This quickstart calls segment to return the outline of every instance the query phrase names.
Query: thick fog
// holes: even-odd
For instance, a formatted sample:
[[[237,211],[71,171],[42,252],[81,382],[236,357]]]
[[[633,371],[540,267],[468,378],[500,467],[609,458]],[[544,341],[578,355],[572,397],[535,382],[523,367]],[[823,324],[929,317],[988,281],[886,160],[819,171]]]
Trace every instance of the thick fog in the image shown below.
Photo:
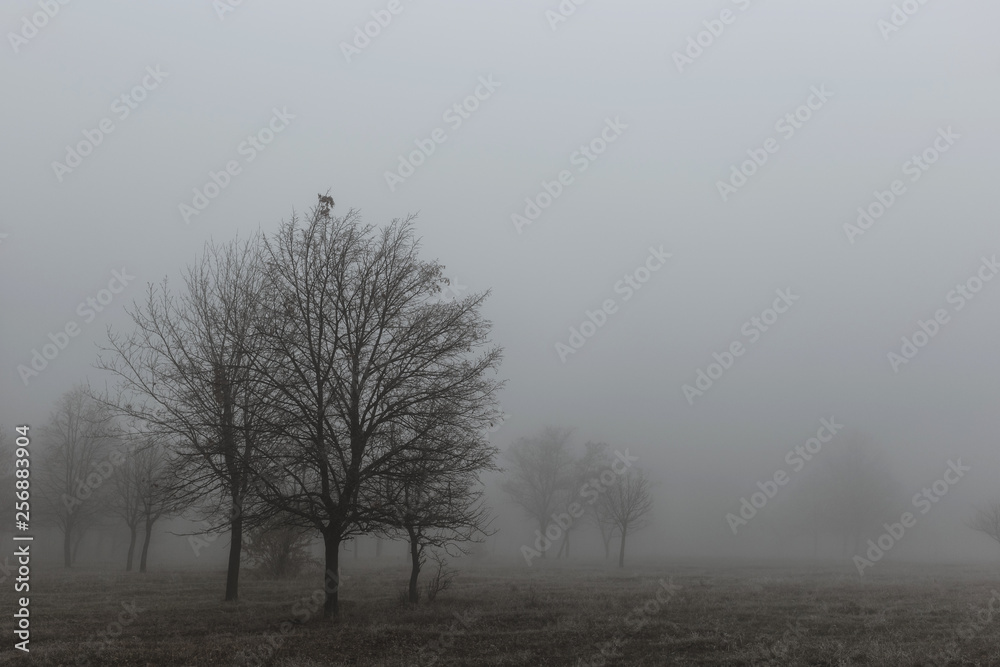
[[[124,308],[165,277],[175,282],[208,242],[273,232],[295,213],[306,216],[320,193],[378,226],[416,212],[423,257],[441,260],[457,297],[490,289],[484,312],[504,353],[500,402],[506,418],[489,437],[501,451],[549,426],[571,429],[574,455],[590,440],[631,453],[655,486],[649,525],[630,538],[634,557],[847,558],[859,553],[832,532],[813,535],[807,510],[853,494],[872,500],[860,545],[908,511],[916,518],[892,558],[949,562],[996,558],[998,544],[967,527],[975,508],[997,498],[1000,364],[1000,247],[995,226],[1000,57],[995,35],[1000,9],[994,2],[931,3],[846,0],[804,3],[791,0],[467,2],[436,0],[351,3],[220,1],[199,3],[67,2],[32,31],[39,3],[9,0],[0,9],[7,45],[0,64],[4,85],[0,268],[2,328],[0,425],[43,427],[59,396],[80,382],[101,388],[109,379],[93,366],[109,330],[128,330]],[[499,532],[486,545],[497,557],[520,558],[535,529],[501,489],[505,472],[485,479]],[[194,523],[164,523],[153,562],[193,557],[181,533]],[[726,518],[783,470],[785,482],[744,524]],[[580,555],[602,557],[599,535],[586,527],[578,541]],[[944,493],[925,506],[914,498],[949,471]],[[221,541],[208,550],[213,567],[225,564]]]

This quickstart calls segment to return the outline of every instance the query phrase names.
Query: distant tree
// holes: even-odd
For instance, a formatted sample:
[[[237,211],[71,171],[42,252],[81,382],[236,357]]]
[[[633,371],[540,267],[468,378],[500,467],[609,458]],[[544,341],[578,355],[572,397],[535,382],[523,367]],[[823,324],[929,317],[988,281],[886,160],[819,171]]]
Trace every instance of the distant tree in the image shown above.
[[[1000,543],[1000,500],[993,500],[983,506],[975,508],[975,513],[968,525],[971,528],[986,535],[998,543]]]
[[[126,572],[132,572],[135,549],[139,528],[142,518],[142,483],[140,471],[136,461],[133,457],[126,457],[125,461],[115,472],[112,479],[111,492],[108,499],[109,513],[121,519],[129,530],[130,538],[126,562]]]
[[[810,500],[801,505],[803,511],[808,511],[813,520],[826,527],[827,532],[841,537],[843,553],[857,553],[867,536],[878,529],[887,518],[899,513],[899,498],[898,489],[887,460],[879,449],[858,430],[847,429],[836,435],[835,446],[828,445],[814,457],[819,458],[817,474],[810,475],[813,482],[809,487]]]
[[[138,474],[139,486],[140,514],[144,528],[144,536],[140,559],[139,572],[144,573],[147,569],[147,561],[154,524],[162,518],[174,512],[185,500],[177,497],[178,489],[171,481],[171,476],[175,473],[165,449],[159,444],[154,442],[147,445],[133,454]]]
[[[628,533],[646,526],[648,516],[652,509],[651,483],[642,470],[632,469],[620,475],[616,483],[604,491],[597,501],[601,511],[606,516],[620,536],[620,547],[618,565],[620,569],[624,566],[626,540]]]
[[[63,537],[63,561],[66,568],[71,567],[75,558],[75,550],[86,531],[94,525],[106,506],[100,499],[110,490],[105,483],[114,468],[111,455],[115,443],[113,418],[109,411],[92,399],[83,387],[75,387],[60,398],[47,426],[42,431],[43,453],[33,472],[40,492],[36,501],[43,519],[58,528]]]
[[[520,439],[506,451],[507,478],[500,487],[522,510],[526,516],[536,524],[540,535],[544,536],[547,527],[567,494],[573,479],[573,460],[568,448],[571,431],[547,426],[538,436]],[[546,550],[541,549],[541,557],[545,558]]]
[[[598,479],[603,471],[609,469],[613,462],[609,446],[605,443],[586,442],[582,456],[574,460],[568,472],[566,488],[559,496],[557,514],[573,516],[569,509],[575,504],[585,513],[562,529],[563,538],[556,557],[559,558],[564,555],[569,559],[571,534],[587,520],[594,521],[602,531],[602,540],[604,536],[603,524],[599,521],[595,505],[590,502],[582,502],[586,499],[581,496],[581,490],[589,487],[594,479]],[[608,556],[610,538],[605,543],[606,559]]]

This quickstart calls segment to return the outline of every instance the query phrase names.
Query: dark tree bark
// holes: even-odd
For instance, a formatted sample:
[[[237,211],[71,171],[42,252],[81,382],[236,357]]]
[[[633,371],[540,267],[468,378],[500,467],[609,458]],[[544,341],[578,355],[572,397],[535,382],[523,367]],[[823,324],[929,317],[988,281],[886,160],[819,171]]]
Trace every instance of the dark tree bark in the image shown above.
[[[338,530],[329,529],[324,533],[325,557],[324,590],[325,588],[324,617],[337,617],[339,613],[339,585],[340,577],[339,554],[342,540]]]
[[[147,521],[145,524],[145,534],[141,554],[139,572],[144,574],[147,570],[147,559],[152,533],[153,521]]]
[[[126,569],[127,572],[131,572],[133,567],[133,563],[135,548],[137,540],[137,525],[133,525],[129,527],[130,531],[130,540],[127,558]]]
[[[230,525],[231,537],[227,568],[225,601],[238,601],[240,564],[242,549],[244,519],[241,512],[236,511]]]
[[[624,568],[625,545],[626,541],[627,525],[622,527],[621,533],[620,548],[618,567],[620,568]]]
[[[409,545],[411,568],[408,590],[408,598],[410,603],[417,604],[419,600],[417,584],[421,566],[421,551],[417,534],[414,530],[409,530]]]

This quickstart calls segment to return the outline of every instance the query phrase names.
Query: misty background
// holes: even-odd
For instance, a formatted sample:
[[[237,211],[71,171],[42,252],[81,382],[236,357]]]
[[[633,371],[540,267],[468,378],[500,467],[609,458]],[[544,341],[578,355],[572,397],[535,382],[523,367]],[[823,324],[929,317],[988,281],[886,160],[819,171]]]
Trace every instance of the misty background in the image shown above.
[[[994,560],[998,546],[965,526],[975,506],[997,497],[1000,282],[990,283],[958,313],[945,297],[1000,249],[995,228],[1000,60],[994,32],[1000,7],[984,2],[928,3],[886,40],[877,25],[893,12],[893,3],[754,1],[745,12],[731,2],[688,2],[681,9],[650,2],[589,0],[553,30],[546,15],[558,2],[401,1],[402,11],[349,63],[341,47],[387,3],[245,2],[221,14],[210,4],[68,3],[16,53],[9,39],[0,63],[4,95],[0,268],[2,327],[0,424],[43,426],[58,396],[80,381],[99,387],[106,379],[91,366],[108,330],[127,327],[123,307],[143,296],[145,283],[176,278],[208,240],[272,231],[295,211],[305,213],[328,189],[341,211],[357,206],[366,222],[380,224],[416,211],[424,256],[441,260],[454,284],[493,292],[484,310],[505,353],[501,405],[508,419],[490,438],[501,449],[549,424],[573,428],[578,447],[590,439],[630,450],[657,485],[651,525],[630,542],[635,556],[809,556],[811,541],[775,539],[768,526],[809,495],[808,468],[735,537],[724,517],[785,464],[785,454],[814,434],[821,418],[833,418],[863,434],[888,462],[884,488],[901,511],[957,457],[972,469],[893,551],[893,559]],[[693,406],[681,391],[741,334],[742,325],[771,305],[779,288],[801,297]],[[824,85],[833,96],[725,203],[716,185],[776,132],[775,123]],[[494,554],[513,558],[532,530],[490,479],[490,501],[499,518]],[[908,191],[852,245],[842,228],[897,178]],[[952,320],[897,373],[886,357],[941,307]],[[511,219],[565,168],[576,180],[538,219],[518,232]],[[673,56],[725,8],[737,19],[681,73]],[[51,167],[105,117],[116,127],[61,183]],[[232,159],[243,171],[188,224],[178,210]],[[610,297],[620,308],[564,363],[555,347]],[[949,126],[961,139],[914,184],[901,168]],[[438,127],[449,137],[393,192],[384,177]],[[81,333],[26,384],[17,370],[71,321]],[[673,255],[627,303],[613,287],[645,262],[652,245]],[[581,174],[570,158],[616,117],[628,128]],[[267,125],[276,107],[295,117],[250,163],[237,147]],[[123,269],[136,278],[88,323],[77,309]],[[501,84],[456,130],[442,116],[479,87],[480,76]],[[111,104],[141,82],[149,66],[168,75],[121,121]],[[194,557],[185,540],[160,533],[150,563]],[[5,35],[38,9],[36,3],[11,0],[0,11]],[[224,559],[224,537],[199,558]],[[835,438],[809,467],[839,446]]]

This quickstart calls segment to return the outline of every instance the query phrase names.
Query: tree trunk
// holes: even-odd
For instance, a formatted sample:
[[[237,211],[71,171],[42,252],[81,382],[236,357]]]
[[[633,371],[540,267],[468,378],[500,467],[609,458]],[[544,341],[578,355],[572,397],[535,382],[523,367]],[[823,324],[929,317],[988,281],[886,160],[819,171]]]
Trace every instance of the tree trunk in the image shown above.
[[[78,558],[79,549],[83,539],[85,536],[85,532],[81,531],[76,535],[74,542],[72,550],[71,562],[76,562]]]
[[[147,520],[145,524],[145,534],[140,559],[139,573],[145,573],[147,568],[147,559],[149,547],[151,539],[153,524],[155,520]]]
[[[227,570],[225,601],[238,601],[238,594],[243,526],[243,516],[237,504],[230,528],[231,536]]]
[[[71,527],[65,527],[64,532],[63,546],[64,564],[64,568],[70,568],[72,563],[72,551],[71,546],[72,540]]]
[[[620,550],[618,567],[623,569],[624,563],[625,549],[627,526],[623,526],[621,532]]]
[[[420,568],[420,552],[419,545],[416,533],[409,529],[410,543],[409,541],[410,548],[411,570],[409,582],[408,594],[410,603],[415,604],[419,602],[417,585]]]
[[[324,534],[325,558],[324,588],[325,592],[324,613],[325,618],[335,617],[339,615],[339,583],[340,577],[339,560],[341,540],[339,532],[339,528],[335,529],[328,528]]]
[[[129,526],[130,530],[130,541],[127,558],[126,571],[128,572],[132,571],[134,554],[137,537],[137,524]]]

